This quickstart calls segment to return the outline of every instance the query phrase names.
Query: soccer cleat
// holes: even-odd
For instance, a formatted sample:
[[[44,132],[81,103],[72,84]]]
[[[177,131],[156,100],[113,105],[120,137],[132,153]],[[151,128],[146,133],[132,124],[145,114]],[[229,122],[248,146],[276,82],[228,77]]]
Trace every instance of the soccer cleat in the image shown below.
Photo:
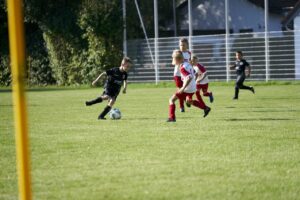
[[[92,104],[90,102],[86,101],[85,104],[87,106],[91,106]]]
[[[180,108],[180,112],[185,112],[185,109],[184,108]]]
[[[238,97],[234,97],[231,99],[235,100],[238,100]]]
[[[101,116],[100,117],[99,115],[98,120],[106,120],[106,118]]]
[[[212,92],[210,96],[209,94],[210,103],[213,103],[214,99]]]
[[[251,90],[254,95],[255,93],[254,87],[250,86],[250,90]]]
[[[191,107],[191,103],[190,105],[187,101],[186,104],[186,106],[189,107]]]
[[[208,115],[211,110],[211,108],[210,107],[206,107],[204,110],[204,117],[203,115],[204,118]]]
[[[168,118],[166,122],[176,122],[176,119]]]

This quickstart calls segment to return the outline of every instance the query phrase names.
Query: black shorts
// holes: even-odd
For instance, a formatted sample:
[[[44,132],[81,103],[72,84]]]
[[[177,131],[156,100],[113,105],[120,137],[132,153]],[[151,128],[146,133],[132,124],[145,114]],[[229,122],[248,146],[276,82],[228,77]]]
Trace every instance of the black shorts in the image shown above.
[[[112,87],[106,86],[108,87],[105,87],[102,95],[106,95],[110,97],[110,98],[117,99],[118,94],[119,95],[121,87]]]
[[[244,73],[240,74],[237,74],[236,85],[242,85],[245,80],[245,78],[246,78]]]

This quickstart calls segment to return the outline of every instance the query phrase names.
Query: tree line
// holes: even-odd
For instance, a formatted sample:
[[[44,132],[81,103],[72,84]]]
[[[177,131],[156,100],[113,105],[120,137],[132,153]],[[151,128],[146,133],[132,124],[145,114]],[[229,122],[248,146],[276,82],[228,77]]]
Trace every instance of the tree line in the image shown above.
[[[100,71],[119,65],[122,57],[123,29],[122,0],[24,0],[24,20],[26,40],[27,82],[30,85],[47,85],[51,84],[62,85],[66,85],[89,84],[98,75]],[[11,83],[11,79],[9,55],[8,29],[6,0],[0,0],[0,85],[8,87]],[[128,39],[142,38],[144,37],[136,10],[134,0],[127,0],[126,3],[127,16],[126,20],[127,24],[127,33]],[[142,13],[144,22],[150,37],[153,36],[153,1],[140,0],[138,1]],[[168,0],[158,0],[159,10],[159,29],[164,30],[168,19],[172,18],[172,1]]]

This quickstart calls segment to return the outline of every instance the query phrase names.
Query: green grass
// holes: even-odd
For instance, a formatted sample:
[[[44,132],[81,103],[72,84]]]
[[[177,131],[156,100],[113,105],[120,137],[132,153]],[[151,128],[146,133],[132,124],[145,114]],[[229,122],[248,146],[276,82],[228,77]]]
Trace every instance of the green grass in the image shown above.
[[[107,199],[213,199],[300,199],[300,84],[256,84],[256,96],[247,91],[241,91],[239,101],[232,101],[233,89],[232,83],[228,85],[212,84],[210,89],[214,92],[215,98],[210,115],[204,119],[200,110],[189,108],[186,113],[177,113],[177,123],[165,123],[168,113],[168,99],[175,89],[167,84],[162,87],[152,87],[147,84],[145,89],[139,85],[129,85],[128,94],[119,96],[116,105],[122,111],[123,119],[116,121],[110,120],[98,121],[97,117],[105,104],[84,107],[84,101],[93,98],[102,92],[100,88],[75,90],[47,89],[37,89],[27,92],[30,134],[33,199],[70,199],[74,200]],[[0,94],[0,200],[18,199],[14,134],[12,109],[11,92],[1,89]]]

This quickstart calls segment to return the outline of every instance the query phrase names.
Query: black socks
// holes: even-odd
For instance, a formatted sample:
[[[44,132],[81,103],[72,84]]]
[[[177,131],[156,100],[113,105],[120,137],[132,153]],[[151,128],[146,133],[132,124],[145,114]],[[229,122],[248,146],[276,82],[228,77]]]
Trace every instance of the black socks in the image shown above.
[[[102,112],[98,117],[98,119],[105,119],[105,115],[111,110],[111,107],[107,105]]]
[[[101,103],[103,101],[101,97],[99,97],[93,100],[89,101],[87,101],[85,102],[86,106],[90,106],[97,103]]]

